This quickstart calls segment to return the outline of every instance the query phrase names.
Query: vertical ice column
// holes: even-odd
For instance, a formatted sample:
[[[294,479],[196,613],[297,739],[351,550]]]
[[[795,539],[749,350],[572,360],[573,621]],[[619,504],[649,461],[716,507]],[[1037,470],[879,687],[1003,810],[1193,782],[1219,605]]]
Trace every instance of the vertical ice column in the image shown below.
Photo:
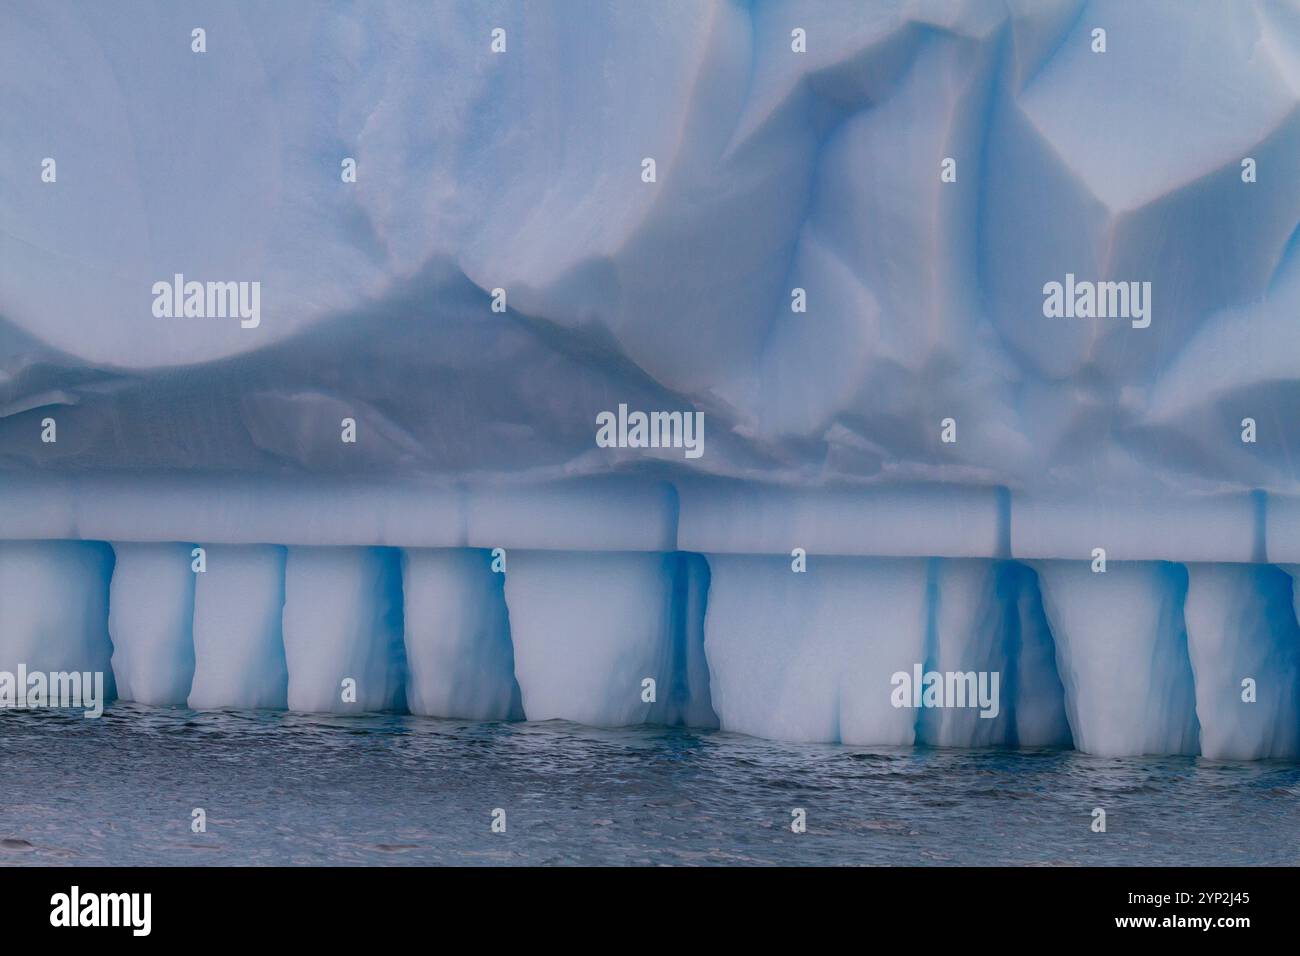
[[[599,726],[617,726],[664,719],[662,702],[673,684],[672,600],[676,555],[659,553],[512,551],[505,587],[514,644],[515,664],[525,714],[529,720],[564,719]],[[655,703],[644,702],[645,679],[655,680]]]
[[[1017,562],[1006,562],[1001,565],[1000,578],[1008,604],[1008,626],[1013,631],[1014,659],[1013,677],[1007,690],[1014,702],[1014,743],[1021,747],[1072,747],[1072,738],[1066,712],[1064,690],[1058,671],[1055,644],[1043,605],[1037,576],[1031,568]]]
[[[112,665],[120,698],[157,706],[184,706],[190,693],[195,669],[193,629],[195,574],[191,566],[191,544],[167,544],[117,543],[112,546],[116,557],[111,582],[109,609],[109,629],[113,643]]]
[[[108,597],[114,553],[107,544],[96,542],[48,541],[17,542],[0,542],[0,669],[16,674],[22,664],[28,672],[103,672],[105,698],[113,697],[112,648],[108,631]]]
[[[708,555],[711,578],[705,629],[713,706],[724,729],[791,741],[839,741],[856,744],[912,745],[918,711],[891,703],[892,676],[924,661],[927,614],[927,562],[922,559],[888,559],[808,556],[806,572],[794,572],[789,556]]]
[[[709,565],[702,554],[679,552],[671,557],[673,567],[672,682],[668,695],[659,695],[658,710],[652,710],[650,719],[656,722],[700,728],[717,728],[719,722],[712,706],[708,663],[704,648],[704,628],[710,581]]]
[[[929,620],[924,671],[938,673],[956,699],[943,699],[943,706],[922,708],[917,724],[917,742],[941,746],[970,747],[1003,746],[1069,746],[1070,738],[1062,688],[1054,661],[1055,652],[1032,570],[1015,562],[980,559],[932,559],[929,568]]]
[[[283,620],[284,651],[288,672],[287,704],[290,710],[312,712],[368,712],[402,709],[404,700],[404,661],[400,553],[393,549],[354,547],[290,547],[286,555]]]
[[[503,589],[504,574],[513,572],[514,553],[507,556],[503,573],[493,572],[490,551],[473,549],[409,549],[402,552],[402,579],[405,605],[404,616],[408,708],[415,714],[482,720],[518,719],[523,716],[515,680],[511,630]]]
[[[934,560],[930,563],[930,623],[925,670],[958,676],[951,686],[965,699],[945,701],[946,706],[921,709],[917,725],[918,742],[936,745],[970,747],[1008,745],[1014,742],[1014,660],[1009,645],[1008,616],[999,582],[995,561],[974,559]],[[981,689],[988,695],[984,702],[979,699]]]
[[[1088,561],[1034,561],[1048,618],[1057,644],[1060,674],[1065,690],[1066,707],[1076,747],[1091,754],[1118,755],[1197,753],[1198,738],[1193,681],[1183,617],[1186,573],[1182,566],[1159,562],[1111,562],[1106,572],[1094,573]]]
[[[261,545],[219,545],[206,548],[206,570],[196,578],[194,625],[195,673],[188,706],[198,709],[233,708],[284,708],[287,704],[287,670],[282,636],[285,548]]]
[[[1185,612],[1190,659],[1195,677],[1196,706],[1202,755],[1217,759],[1295,758],[1300,727],[1300,714],[1297,710],[1297,681],[1300,676],[1300,632],[1292,605],[1292,582],[1286,574],[1271,566],[1236,564],[1190,564]],[[1242,682],[1248,679],[1253,683],[1249,695]]]

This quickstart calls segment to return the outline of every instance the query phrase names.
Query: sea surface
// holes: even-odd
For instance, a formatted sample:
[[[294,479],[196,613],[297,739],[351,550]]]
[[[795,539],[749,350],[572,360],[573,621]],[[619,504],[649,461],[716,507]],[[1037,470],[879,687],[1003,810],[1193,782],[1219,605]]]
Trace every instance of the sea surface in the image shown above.
[[[728,733],[656,728],[594,729],[562,722],[481,724],[405,716],[330,717],[268,712],[197,713],[118,703],[97,720],[57,711],[0,711],[0,865],[45,864],[460,864],[706,864],[1029,864],[1033,865],[1164,864],[1300,864],[1300,764],[1225,763],[1193,758],[1101,758],[1060,751],[905,750],[774,743]],[[1106,810],[1106,833],[1092,832],[1093,808]],[[791,832],[796,807],[806,811],[807,832]],[[206,814],[206,833],[191,832],[196,807]],[[493,813],[504,809],[505,833],[492,832]]]

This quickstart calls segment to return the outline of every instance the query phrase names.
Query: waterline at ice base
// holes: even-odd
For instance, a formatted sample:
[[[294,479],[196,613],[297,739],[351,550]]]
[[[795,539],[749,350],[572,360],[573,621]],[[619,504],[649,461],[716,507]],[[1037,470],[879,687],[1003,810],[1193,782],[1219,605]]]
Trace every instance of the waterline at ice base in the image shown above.
[[[1286,2],[881,2],[862,3],[388,4],[362,8],[166,4],[122,27],[120,10],[93,3],[5,10],[0,66],[0,672],[103,672],[108,696],[151,707],[252,710],[715,728],[775,741],[876,747],[1061,748],[1098,756],[1183,755],[1226,761],[1300,760],[1300,6]]]

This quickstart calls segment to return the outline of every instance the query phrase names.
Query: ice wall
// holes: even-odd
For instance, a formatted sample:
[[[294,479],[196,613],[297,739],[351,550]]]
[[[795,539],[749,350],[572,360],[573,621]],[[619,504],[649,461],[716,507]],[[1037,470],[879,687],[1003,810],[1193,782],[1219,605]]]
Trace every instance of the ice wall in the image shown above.
[[[114,693],[110,661],[112,650],[108,628],[109,582],[113,567],[113,549],[102,543],[80,542],[28,542],[0,541],[0,670],[14,676],[22,664],[29,672],[89,671],[105,673],[105,691],[110,697]]]
[[[206,549],[206,570],[196,576],[193,626],[195,669],[188,703],[191,708],[284,708],[287,704],[288,677],[282,630],[282,612],[285,602],[285,548],[253,545],[245,546],[213,546]]]
[[[110,587],[108,628],[113,644],[112,669],[120,698],[147,704],[183,706],[189,697],[195,673],[194,630],[196,574],[192,569],[192,547],[187,544],[114,543],[115,562]]]
[[[1050,634],[1043,623],[1033,574],[1022,566],[997,561],[810,558],[806,571],[792,571],[793,558],[710,555],[711,584],[705,634],[714,704],[724,728],[780,739],[883,745],[928,744],[940,746],[1068,746],[1071,740]],[[913,674],[985,675],[990,693],[987,707],[977,707],[974,686],[962,706],[926,705]],[[895,674],[908,676],[906,706],[897,706]]]
[[[678,551],[671,559],[673,586],[671,613],[672,641],[670,668],[672,676],[664,706],[659,711],[652,711],[652,717],[669,724],[714,729],[720,724],[712,702],[709,666],[705,648],[705,629],[707,602],[711,587],[711,571],[704,555]]]
[[[700,625],[687,623],[686,614],[702,610],[699,586],[676,554],[612,552],[595,553],[513,551],[505,584],[515,656],[515,665],[524,711],[530,720],[562,718],[595,725],[614,726],[646,722],[671,722],[689,715],[700,719],[707,705],[707,683],[697,643],[702,636]]]
[[[1300,690],[1300,629],[1291,610],[1293,584],[1285,572],[1270,566],[1192,564],[1188,566],[1189,580],[1185,611],[1189,652],[1196,683],[1196,707],[1201,737],[1201,752],[1208,757],[1227,759],[1294,758],[1300,753],[1300,711],[1297,707]]]
[[[991,696],[996,708],[952,707],[925,708],[918,713],[917,741],[939,746],[1069,746],[1071,739],[1065,716],[1062,685],[1057,675],[1051,634],[1035,617],[1041,617],[1034,577],[1022,565],[963,559],[932,561],[929,570],[929,602],[924,662],[927,672],[998,675],[996,693]]]
[[[503,591],[503,572],[493,572],[490,551],[461,549],[412,549],[402,552],[405,654],[408,662],[407,703],[414,714],[487,720],[519,719],[523,715],[516,680],[510,624]]]
[[[709,662],[713,703],[723,729],[783,740],[906,745],[914,742],[917,711],[890,706],[891,675],[924,659],[927,571],[924,560],[869,560],[813,556],[810,571],[794,573],[789,557],[709,555],[711,581],[705,628],[705,651]]]
[[[158,544],[41,541],[0,544],[1,669],[102,670],[121,699],[198,708],[265,708],[353,713],[389,710],[477,720],[564,719],[604,726],[651,723],[729,730],[777,739],[870,746],[1069,747],[1100,755],[1187,753],[1222,760],[1295,758],[1300,747],[1300,634],[1291,566],[1214,563],[1043,561],[971,558],[901,558],[664,552],[236,546]],[[929,699],[920,676],[970,681],[968,697]]]
[[[1108,755],[1197,753],[1198,732],[1193,679],[1182,603],[1187,590],[1187,571],[1179,566],[1155,562],[1110,563],[1106,571],[1095,573],[1088,562],[1035,562],[1045,610],[1055,639],[1059,669],[1064,685],[1066,707],[1076,747],[1083,751]]]
[[[283,647],[288,676],[287,703],[291,710],[322,712],[363,712],[402,709],[406,665],[403,652],[403,602],[399,553],[391,549],[293,547],[288,549],[284,566]]]
[[[171,705],[401,710],[462,718],[688,723],[792,739],[948,746],[1074,746],[1098,754],[1198,752],[1213,758],[1295,757],[1299,643],[1290,571],[1300,564],[1300,325],[1300,6],[1292,0],[1163,0],[609,4],[600,2],[208,5],[138,2],[7,10],[0,51],[0,662],[109,667],[124,698]],[[891,676],[911,670],[1000,675],[998,715],[891,705]],[[596,445],[595,418],[620,406],[704,415],[703,451]],[[1152,285],[1148,318],[1047,316],[1043,288],[1064,278]],[[259,316],[159,315],[153,288],[179,274],[198,283],[259,283]],[[179,541],[203,544],[208,567],[196,572]]]
[[[1071,745],[1073,738],[1067,715],[1055,640],[1043,606],[1039,581],[1031,569],[1024,564],[1008,562],[1000,566],[999,584],[1003,605],[1005,637],[1014,666],[1009,669],[1006,691],[1014,705],[1014,741],[1021,747],[1058,747]]]

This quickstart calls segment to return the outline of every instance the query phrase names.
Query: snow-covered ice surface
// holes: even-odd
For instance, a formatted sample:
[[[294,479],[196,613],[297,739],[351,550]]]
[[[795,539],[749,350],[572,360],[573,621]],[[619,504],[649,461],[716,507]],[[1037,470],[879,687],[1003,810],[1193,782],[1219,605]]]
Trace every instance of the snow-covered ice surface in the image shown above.
[[[1294,580],[1300,549],[1300,9],[1295,0],[942,0],[434,3],[362,5],[153,3],[6,5],[0,19],[0,667],[108,669],[121,698],[152,704],[410,712],[440,717],[688,724],[796,741],[957,746],[1069,746],[1099,754],[1199,754],[1220,760],[1300,757],[1300,636]],[[703,450],[597,446],[597,415],[619,408],[703,413]],[[891,678],[912,669],[999,674],[999,711],[893,706]],[[260,282],[258,318],[158,315],[154,284]],[[1150,283],[1145,316],[1047,317],[1046,283]]]

